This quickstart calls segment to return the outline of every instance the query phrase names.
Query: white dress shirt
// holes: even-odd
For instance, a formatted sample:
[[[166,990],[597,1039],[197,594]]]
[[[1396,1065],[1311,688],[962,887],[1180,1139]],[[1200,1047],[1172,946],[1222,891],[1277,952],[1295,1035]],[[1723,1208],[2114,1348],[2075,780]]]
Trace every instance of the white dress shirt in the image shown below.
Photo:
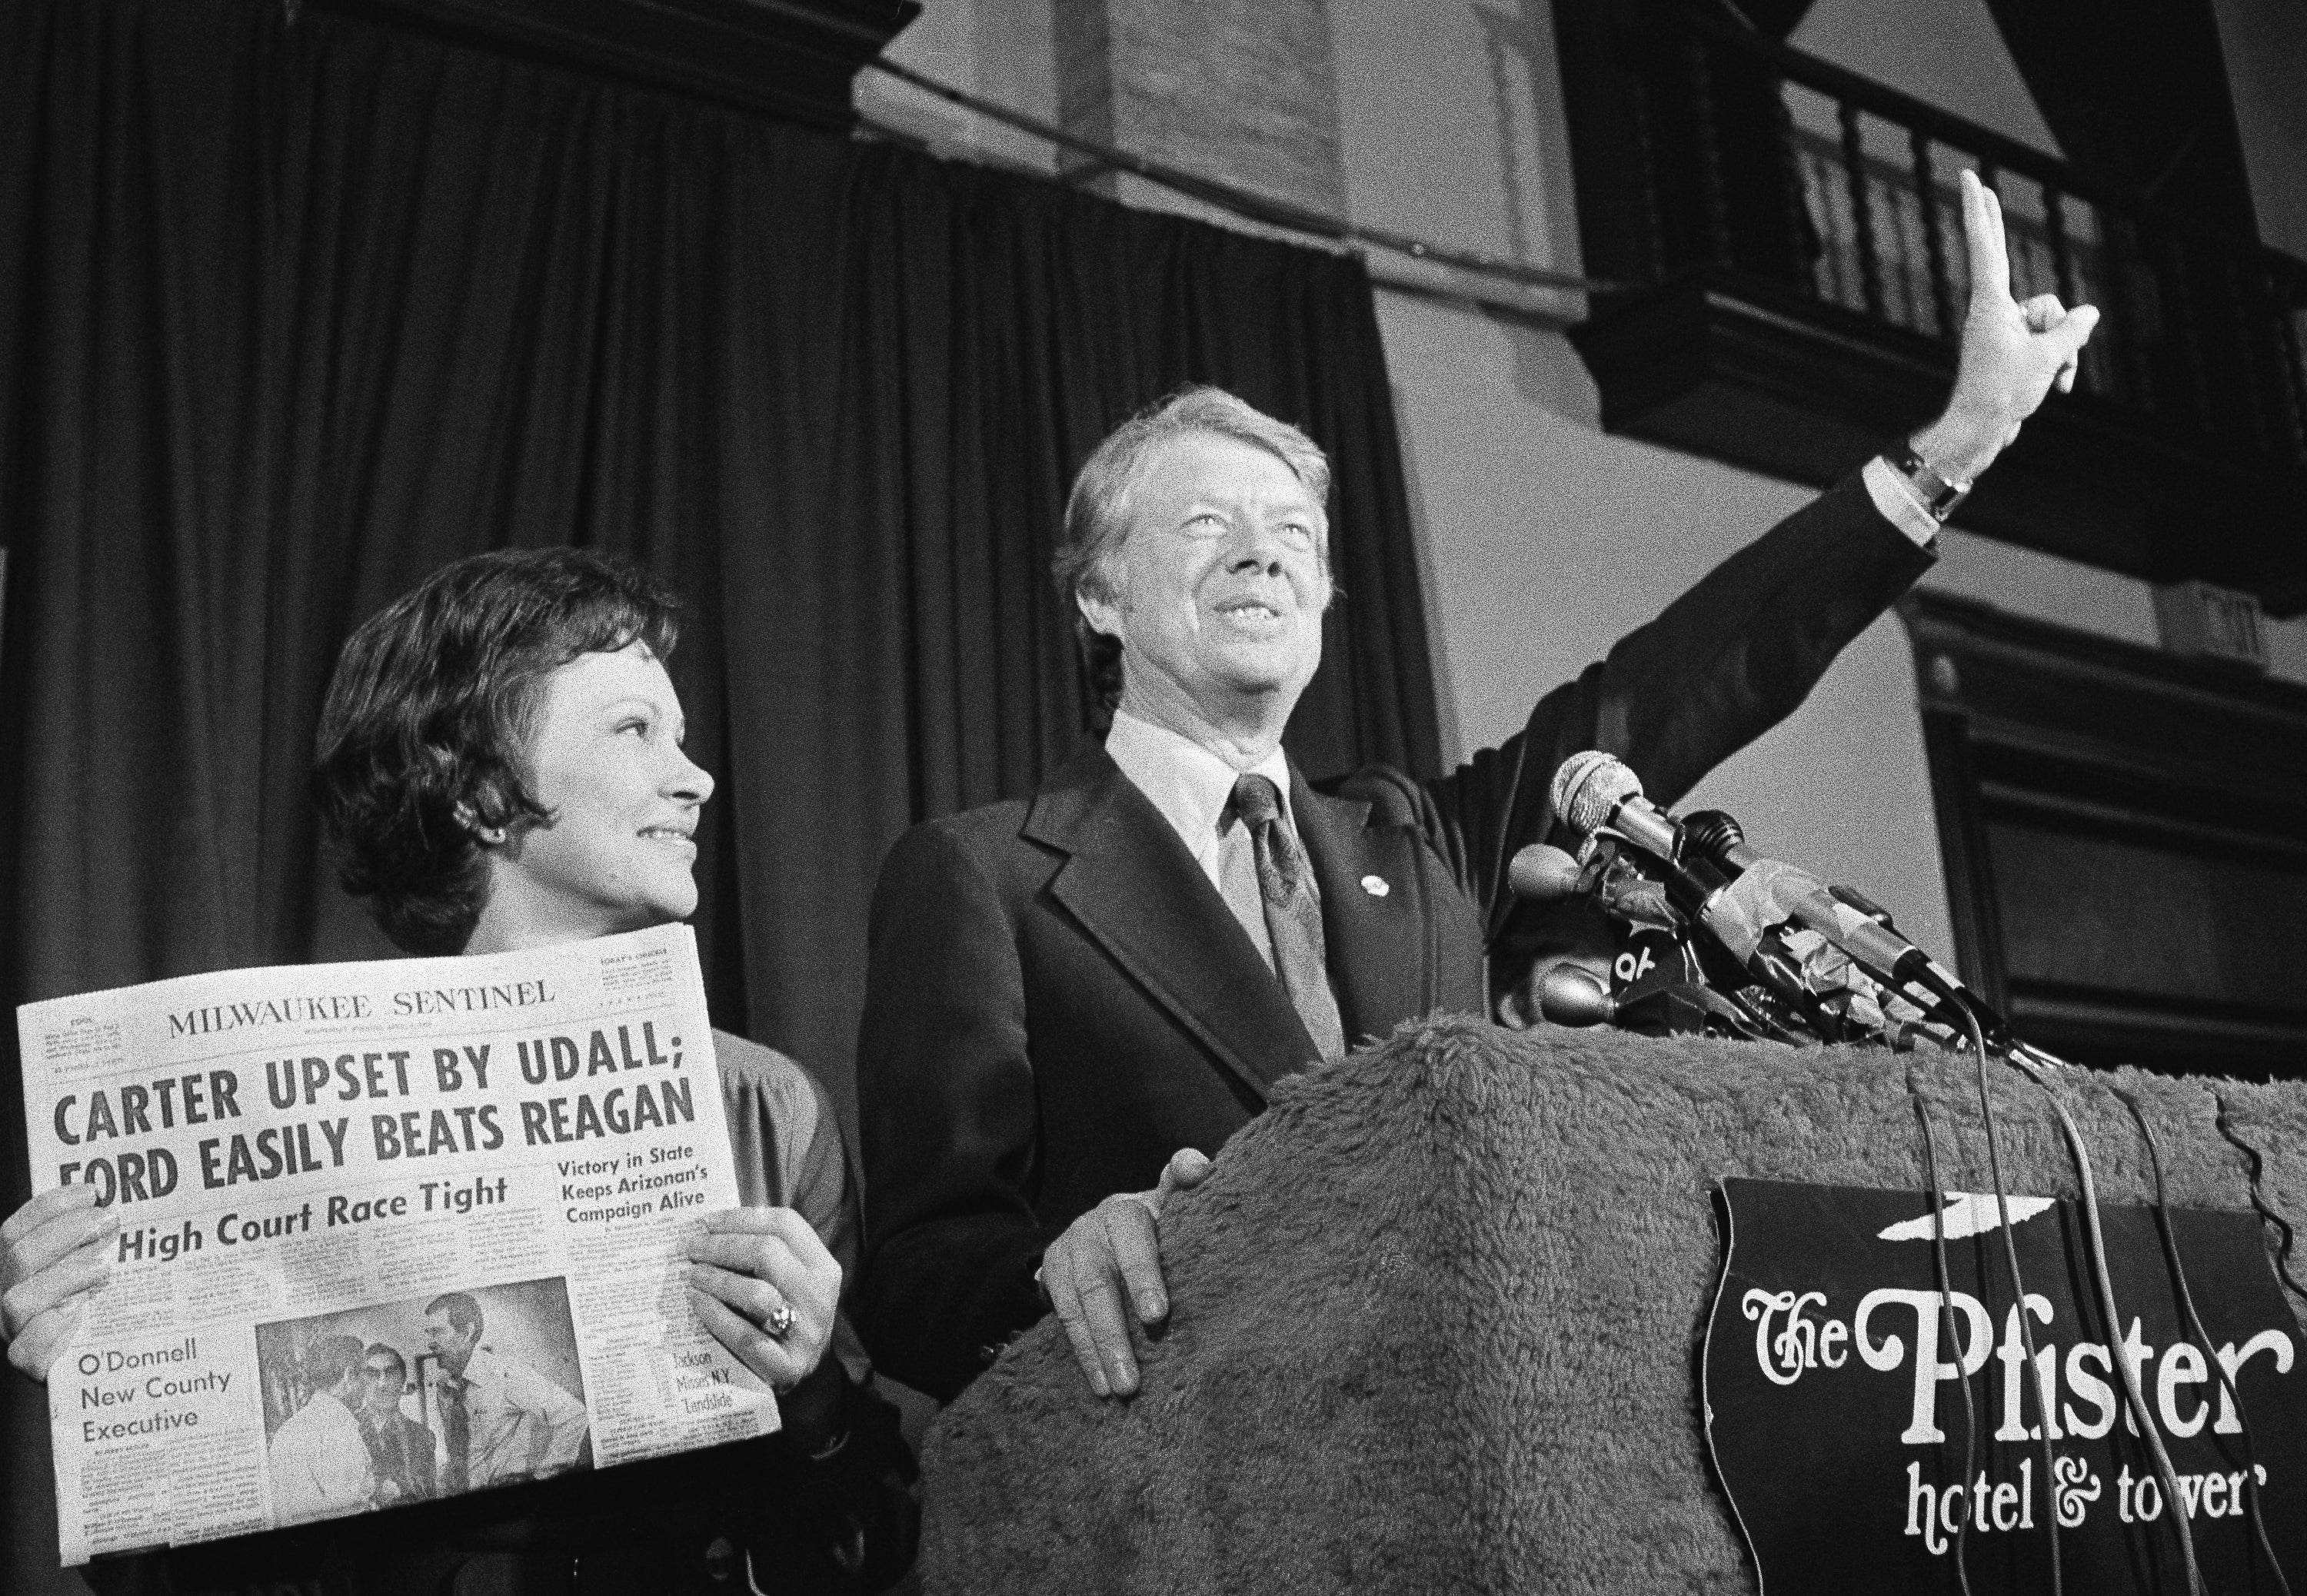
[[[1878,510],[1917,545],[1927,549],[1938,534],[1940,525],[1889,462],[1880,455],[1867,462],[1861,474],[1870,495]]]
[[[472,1352],[461,1381],[468,1423],[467,1484],[474,1490],[502,1482],[549,1475],[574,1464],[589,1426],[585,1404],[553,1380],[520,1362],[481,1347]],[[456,1378],[443,1371],[441,1377],[444,1384]],[[447,1425],[440,1430],[445,1448]]]
[[[283,1525],[364,1510],[371,1506],[376,1484],[365,1437],[349,1406],[326,1391],[316,1392],[273,1433],[268,1453],[275,1521]]]
[[[1272,780],[1280,794],[1282,823],[1296,839],[1288,759],[1280,748],[1245,772],[1191,738],[1118,710],[1105,744],[1108,755],[1171,824],[1271,969],[1274,957],[1256,870],[1254,846],[1245,827],[1227,814],[1235,782],[1247,772]]]

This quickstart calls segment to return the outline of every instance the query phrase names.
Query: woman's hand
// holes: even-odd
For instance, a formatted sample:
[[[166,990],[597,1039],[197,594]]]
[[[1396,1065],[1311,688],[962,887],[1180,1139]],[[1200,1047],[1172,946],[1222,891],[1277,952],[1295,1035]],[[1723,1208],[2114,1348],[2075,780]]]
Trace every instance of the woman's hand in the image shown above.
[[[109,1282],[112,1265],[106,1250],[120,1228],[116,1212],[99,1208],[92,1186],[72,1182],[37,1195],[0,1224],[0,1329],[4,1329],[10,1363],[35,1379],[45,1381],[52,1363],[76,1334],[88,1297]]]
[[[844,1273],[809,1223],[792,1208],[734,1208],[704,1217],[705,1232],[687,1242],[691,1299],[700,1319],[725,1348],[781,1395],[790,1392],[816,1370],[831,1339]]]

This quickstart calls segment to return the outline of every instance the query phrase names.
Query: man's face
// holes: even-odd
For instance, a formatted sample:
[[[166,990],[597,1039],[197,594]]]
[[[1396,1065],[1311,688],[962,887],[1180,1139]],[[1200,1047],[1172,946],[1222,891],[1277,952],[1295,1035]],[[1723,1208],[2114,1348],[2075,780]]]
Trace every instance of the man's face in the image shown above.
[[[373,1416],[381,1419],[397,1413],[405,1381],[405,1371],[390,1360],[373,1355],[364,1362],[362,1403]]]
[[[1282,459],[1256,446],[1217,435],[1194,433],[1170,441],[1152,460],[1125,501],[1129,528],[1102,573],[1107,592],[1079,601],[1089,623],[1124,645],[1125,704],[1174,703],[1180,694],[1205,720],[1215,721],[1252,701],[1278,702],[1287,713],[1321,660],[1322,616],[1331,596],[1324,509]]]
[[[440,1360],[443,1367],[452,1375],[462,1376],[479,1335],[479,1327],[476,1326],[469,1336],[459,1332],[451,1322],[446,1310],[426,1314],[424,1327],[429,1351]]]

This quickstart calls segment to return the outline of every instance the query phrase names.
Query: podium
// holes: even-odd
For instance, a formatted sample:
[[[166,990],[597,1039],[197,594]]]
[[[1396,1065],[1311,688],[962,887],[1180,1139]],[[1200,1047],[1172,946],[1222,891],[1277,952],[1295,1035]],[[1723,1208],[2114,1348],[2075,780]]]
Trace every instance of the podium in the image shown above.
[[[1034,1327],[937,1420],[925,1451],[924,1589],[932,1592],[1438,1591],[1640,1592],[1754,1589],[1755,1569],[1707,1455],[1698,1370],[1722,1261],[1715,1187],[1732,1177],[1926,1191],[1917,1093],[1927,1107],[1942,1189],[1990,1191],[1975,1064],[1968,1056],[1776,1046],[1550,1028],[1519,1034],[1454,1019],[1406,1027],[1384,1046],[1283,1083],[1268,1110],[1223,1148],[1209,1182],[1170,1208],[1162,1236],[1172,1314],[1142,1354],[1142,1390],[1126,1404],[1092,1395],[1054,1319]],[[2063,1075],[2057,1088],[2087,1143],[2103,1204],[2151,1204],[2157,1192],[2145,1140],[2109,1080],[2136,1097],[2159,1140],[2170,1205],[2250,1211],[2249,1158],[2217,1129],[2217,1114],[2263,1156],[2261,1199],[2293,1223],[2307,1222],[2307,1086],[2175,1080],[2128,1071]],[[2051,1106],[2037,1088],[2000,1064],[1988,1076],[2006,1190],[2076,1196],[2077,1174]]]

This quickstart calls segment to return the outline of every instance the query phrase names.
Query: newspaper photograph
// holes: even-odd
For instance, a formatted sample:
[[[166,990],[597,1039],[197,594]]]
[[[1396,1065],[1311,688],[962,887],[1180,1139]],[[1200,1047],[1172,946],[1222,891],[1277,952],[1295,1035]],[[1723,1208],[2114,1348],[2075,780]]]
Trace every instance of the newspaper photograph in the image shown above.
[[[692,932],[677,925],[514,954],[246,969],[192,977],[25,1005],[18,1010],[34,1190],[85,1182],[117,1220],[111,1284],[97,1293],[48,1382],[60,1541],[66,1566],[108,1554],[247,1533],[768,1434],[779,1427],[775,1395],[701,1327],[683,1287],[680,1249],[701,1216],[740,1201]]]

